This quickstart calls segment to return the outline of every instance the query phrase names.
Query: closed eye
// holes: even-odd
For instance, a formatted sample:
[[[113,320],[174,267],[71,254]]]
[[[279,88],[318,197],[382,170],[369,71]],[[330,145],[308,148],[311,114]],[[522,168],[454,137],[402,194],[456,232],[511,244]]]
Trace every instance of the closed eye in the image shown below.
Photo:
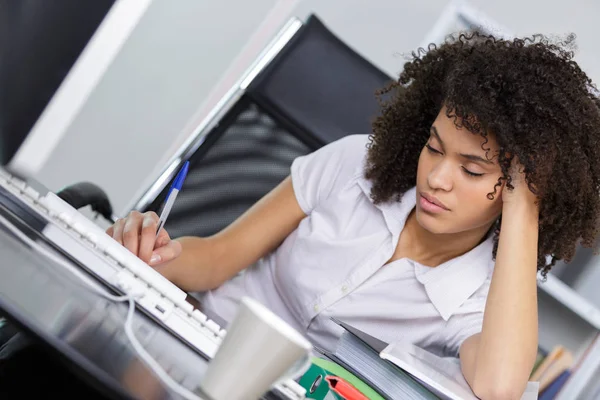
[[[431,146],[428,144],[424,145],[426,146],[430,153],[437,154],[441,154],[443,153],[435,149]]]
[[[474,177],[479,177],[485,175],[482,173],[475,173],[470,171],[463,166],[462,168],[465,173],[469,176]],[[430,153],[435,154],[439,154],[439,155],[443,154],[443,153],[437,150],[428,144],[425,145]]]
[[[474,177],[479,177],[485,174],[481,173],[475,173],[468,170],[464,167],[462,167],[462,168],[466,174],[467,174]]]

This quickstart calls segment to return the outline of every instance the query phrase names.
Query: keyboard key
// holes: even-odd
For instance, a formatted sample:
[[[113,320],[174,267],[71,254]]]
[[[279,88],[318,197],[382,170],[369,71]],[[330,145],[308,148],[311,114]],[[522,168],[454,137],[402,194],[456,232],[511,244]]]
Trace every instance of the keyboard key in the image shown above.
[[[28,185],[25,189],[25,194],[36,201],[38,201],[40,197],[40,194],[34,189],[29,186]]]
[[[167,299],[155,290],[154,289],[150,289],[145,297],[139,300],[140,305],[142,305],[149,313],[157,318],[162,321],[169,317],[170,313],[173,312],[174,304]]]
[[[219,344],[212,338],[211,332],[202,328],[198,328],[187,321],[184,316],[177,312],[173,312],[164,322],[170,328],[186,341],[211,358],[215,356]]]
[[[179,302],[177,305],[190,315],[193,312],[194,308],[192,304],[186,301],[182,301],[184,302]]]
[[[211,330],[214,335],[218,336],[221,329],[220,326],[213,321],[211,320],[207,320],[205,324],[206,327],[210,330]]]
[[[23,181],[13,177],[10,181],[10,185],[14,186],[16,188],[21,191],[25,191],[27,184]]]
[[[200,311],[200,310],[197,309],[192,312],[192,316],[198,321],[202,324],[204,324],[207,320],[207,316]]]

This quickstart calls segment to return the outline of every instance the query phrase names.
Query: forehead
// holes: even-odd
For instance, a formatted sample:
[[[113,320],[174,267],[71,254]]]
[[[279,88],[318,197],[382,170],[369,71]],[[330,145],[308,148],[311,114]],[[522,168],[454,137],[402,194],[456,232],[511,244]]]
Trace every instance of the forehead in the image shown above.
[[[495,153],[498,149],[498,145],[494,136],[492,133],[488,133],[485,139],[480,133],[474,133],[466,129],[462,123],[462,119],[454,116],[448,117],[446,114],[446,109],[444,106],[440,111],[432,126],[437,131],[445,145],[457,148],[467,149],[471,151],[475,151],[479,150],[480,153],[484,153],[484,149],[488,149]]]

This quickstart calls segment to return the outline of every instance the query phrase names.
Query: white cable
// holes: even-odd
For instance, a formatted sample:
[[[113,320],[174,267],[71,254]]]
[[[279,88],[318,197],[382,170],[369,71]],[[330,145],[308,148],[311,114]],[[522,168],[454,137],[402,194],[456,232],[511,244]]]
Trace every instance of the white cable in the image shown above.
[[[133,298],[129,297],[129,307],[125,325],[124,323],[125,332],[131,344],[139,355],[161,380],[175,392],[188,400],[202,400],[201,398],[178,383],[168,374],[144,348],[135,336],[131,326],[135,308],[135,304]]]
[[[37,242],[22,232],[4,217],[0,215],[0,219],[9,230],[27,244],[39,253],[71,271],[77,277],[96,293],[109,300],[116,302],[128,301],[129,305],[127,315],[124,324],[125,333],[133,348],[147,365],[172,391],[189,400],[204,400],[178,383],[168,374],[144,348],[135,336],[132,327],[135,308],[135,300],[133,296],[129,294],[122,296],[116,296],[107,292],[99,287],[84,274],[63,259],[47,249]]]

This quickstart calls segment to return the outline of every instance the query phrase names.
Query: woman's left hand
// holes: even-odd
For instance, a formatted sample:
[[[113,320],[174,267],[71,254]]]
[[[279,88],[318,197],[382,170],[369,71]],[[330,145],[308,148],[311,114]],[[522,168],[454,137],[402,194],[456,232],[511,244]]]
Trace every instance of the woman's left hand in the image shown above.
[[[519,162],[517,157],[514,157],[512,161],[509,173],[512,178],[512,182],[511,183],[514,188],[512,190],[508,188],[505,181],[502,192],[503,209],[517,205],[524,205],[532,208],[537,212],[539,208],[537,202],[538,198],[529,188],[525,179],[524,168],[520,162]]]

